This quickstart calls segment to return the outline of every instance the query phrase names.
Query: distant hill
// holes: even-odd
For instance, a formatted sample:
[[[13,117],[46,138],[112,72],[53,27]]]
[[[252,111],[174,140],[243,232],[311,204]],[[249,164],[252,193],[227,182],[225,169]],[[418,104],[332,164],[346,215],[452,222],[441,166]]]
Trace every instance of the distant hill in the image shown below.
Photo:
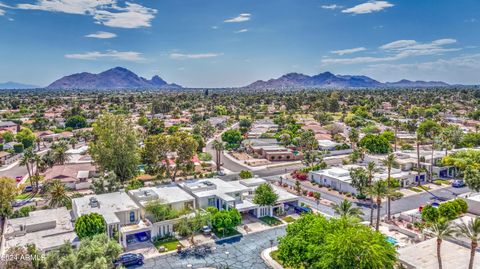
[[[290,73],[282,76],[276,79],[271,79],[267,81],[259,80],[243,88],[250,89],[281,89],[304,88],[375,88],[398,87],[442,87],[449,86],[449,84],[442,82],[434,82],[401,80],[397,82],[391,82],[383,83],[366,76],[348,75],[336,75],[329,72],[325,72],[314,76],[310,76],[298,73]]]
[[[26,84],[14,82],[8,81],[10,82],[0,83],[0,89],[32,89],[41,88],[41,87],[33,85]]]
[[[396,82],[388,82],[384,83],[388,86],[393,87],[443,87],[450,86],[450,85],[444,82],[438,81],[412,81],[404,79]]]
[[[154,76],[150,80],[140,77],[133,72],[123,67],[116,67],[106,71],[96,74],[86,72],[69,75],[57,80],[48,86],[49,89],[115,89],[138,88],[150,88],[161,89],[163,88],[168,89],[183,88],[179,85],[175,84],[169,84],[158,76]]]

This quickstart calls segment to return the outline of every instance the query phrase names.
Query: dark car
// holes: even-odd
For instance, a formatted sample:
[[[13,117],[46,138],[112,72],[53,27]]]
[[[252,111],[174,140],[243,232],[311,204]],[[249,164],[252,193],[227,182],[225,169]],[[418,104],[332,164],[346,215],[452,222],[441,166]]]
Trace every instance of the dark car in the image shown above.
[[[463,187],[465,186],[465,182],[462,180],[454,180],[452,184],[452,187],[459,188]]]
[[[135,238],[136,237],[138,242],[144,242],[149,240],[149,238],[146,232],[140,232],[142,233],[135,234]]]
[[[208,226],[203,226],[202,229],[203,234],[206,235],[210,235],[211,233],[211,228]]]
[[[141,254],[129,253],[127,253],[120,256],[115,260],[113,262],[116,268],[117,267],[121,265],[127,267],[127,266],[138,265],[143,265],[144,263],[144,256]]]
[[[23,193],[32,192],[33,191],[33,187],[29,185],[30,186],[26,186],[23,190]]]

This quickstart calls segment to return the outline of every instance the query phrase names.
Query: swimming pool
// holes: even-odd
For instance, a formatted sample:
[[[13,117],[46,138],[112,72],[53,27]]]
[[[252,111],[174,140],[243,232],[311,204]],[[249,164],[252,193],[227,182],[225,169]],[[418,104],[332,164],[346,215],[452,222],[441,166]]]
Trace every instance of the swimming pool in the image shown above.
[[[399,243],[398,242],[397,239],[393,238],[395,237],[387,236],[387,240],[386,238],[387,242],[388,242],[395,246]]]

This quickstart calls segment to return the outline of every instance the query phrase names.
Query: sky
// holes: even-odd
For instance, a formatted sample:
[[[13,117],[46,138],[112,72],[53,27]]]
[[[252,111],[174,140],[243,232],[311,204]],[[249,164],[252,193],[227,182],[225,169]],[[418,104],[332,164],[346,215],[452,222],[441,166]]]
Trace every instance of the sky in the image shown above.
[[[146,78],[157,75],[168,81],[188,87],[229,87],[244,86],[260,79],[265,80],[293,72],[312,75],[327,71],[337,74],[366,75],[383,82],[403,79],[418,80],[438,80],[450,83],[480,84],[480,0],[397,0],[379,1],[357,0],[98,0],[0,0],[0,82],[13,81],[44,86],[63,76],[84,71],[96,73],[118,66],[125,67]]]

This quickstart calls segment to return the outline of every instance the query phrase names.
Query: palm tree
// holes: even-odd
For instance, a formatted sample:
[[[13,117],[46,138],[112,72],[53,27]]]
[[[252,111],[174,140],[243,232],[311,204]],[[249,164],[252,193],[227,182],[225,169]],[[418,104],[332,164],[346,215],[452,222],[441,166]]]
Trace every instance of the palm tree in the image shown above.
[[[75,149],[75,147],[78,142],[77,138],[76,137],[72,137],[71,139],[70,137],[69,143],[72,147],[72,149]]]
[[[401,125],[400,121],[396,120],[393,121],[394,131],[394,150],[396,153],[397,149],[397,136],[398,130]]]
[[[26,166],[30,182],[30,185],[33,186],[32,183],[32,172],[31,161],[34,155],[32,148],[27,148],[24,152],[22,157],[20,160],[20,166]]]
[[[455,229],[451,226],[450,222],[443,220],[439,220],[432,223],[430,228],[433,233],[437,239],[437,257],[438,261],[439,269],[442,269],[441,248],[441,245],[444,239],[450,236],[454,233]]]
[[[363,213],[361,209],[357,207],[353,207],[353,203],[349,201],[345,198],[342,202],[333,206],[334,212],[342,218],[346,218],[351,217],[360,218],[360,216],[364,214]]]
[[[68,149],[68,145],[66,141],[62,141],[57,143],[52,146],[55,162],[61,165],[64,165],[70,158],[70,156],[68,152],[67,154]]]
[[[320,200],[321,198],[321,193],[319,192],[313,192],[313,198],[315,199],[317,208],[316,208],[318,212],[319,208],[318,210]]]
[[[390,153],[382,162],[384,166],[385,165],[387,168],[387,187],[390,188],[392,187],[390,185],[391,181],[391,170],[393,165],[394,167],[397,163],[396,156],[394,153]],[[388,198],[387,203],[387,219],[390,220],[391,218],[391,197],[390,195],[386,198]]]
[[[478,241],[480,238],[480,216],[479,218],[478,216],[471,220],[467,223],[463,222],[457,226],[457,233],[458,235],[462,235],[466,237],[471,240],[471,249],[470,256],[469,269],[473,269],[475,255],[476,249],[478,246]]]
[[[213,148],[216,152],[216,161],[215,159],[216,164],[217,172],[220,171],[221,159],[221,155],[224,149],[224,145],[221,141],[217,140],[214,140],[213,143]]]
[[[389,190],[387,186],[387,184],[384,180],[380,180],[376,182],[371,186],[371,187],[367,189],[367,193],[372,197],[375,199],[377,206],[377,216],[376,223],[375,227],[377,231],[379,230],[380,216],[380,211],[381,207],[382,199],[388,196],[389,194]]]
[[[420,144],[422,140],[422,137],[417,132],[416,139],[416,143],[417,161],[417,170],[418,182],[418,186],[422,185],[421,184],[420,175],[421,171],[420,162]]]
[[[49,206],[55,208],[61,206],[68,206],[71,200],[67,193],[67,191],[65,187],[61,181],[57,179],[50,182],[47,187],[47,195],[49,202]]]
[[[374,172],[375,174],[378,170],[378,168],[376,166],[375,162],[372,161],[368,163],[367,168],[368,186],[371,187],[373,182]],[[373,198],[374,197],[370,196],[370,226],[373,226],[373,213],[374,209],[373,204],[374,203]]]

